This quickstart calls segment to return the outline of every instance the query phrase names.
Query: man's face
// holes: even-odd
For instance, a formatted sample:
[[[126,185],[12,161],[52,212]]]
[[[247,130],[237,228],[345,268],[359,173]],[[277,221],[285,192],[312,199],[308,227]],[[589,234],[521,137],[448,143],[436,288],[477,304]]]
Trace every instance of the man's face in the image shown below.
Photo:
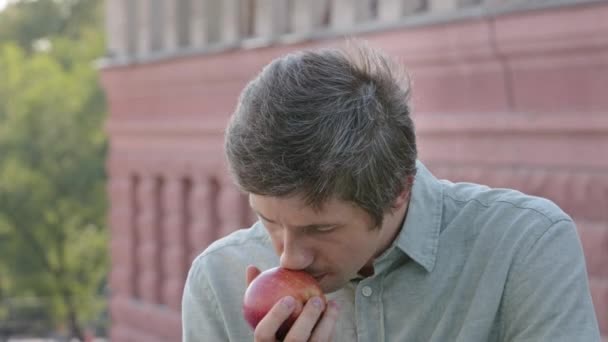
[[[328,200],[319,211],[307,205],[300,197],[270,197],[251,194],[250,199],[251,207],[258,216],[270,235],[275,251],[280,257],[280,265],[286,268],[306,271],[318,280],[324,292],[329,293],[337,290],[357,275],[358,271],[365,266],[369,266],[385,239],[382,229],[375,229],[371,216],[364,210],[350,203],[335,199]]]

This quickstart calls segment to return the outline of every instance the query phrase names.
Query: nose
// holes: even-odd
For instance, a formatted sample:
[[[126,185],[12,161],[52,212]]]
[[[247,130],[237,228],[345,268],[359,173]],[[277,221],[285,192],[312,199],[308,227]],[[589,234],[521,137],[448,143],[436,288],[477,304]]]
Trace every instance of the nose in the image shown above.
[[[305,269],[312,264],[314,258],[311,250],[305,244],[302,240],[297,237],[294,233],[290,232],[286,229],[284,232],[282,239],[283,246],[280,258],[280,266],[284,268],[299,270]]]

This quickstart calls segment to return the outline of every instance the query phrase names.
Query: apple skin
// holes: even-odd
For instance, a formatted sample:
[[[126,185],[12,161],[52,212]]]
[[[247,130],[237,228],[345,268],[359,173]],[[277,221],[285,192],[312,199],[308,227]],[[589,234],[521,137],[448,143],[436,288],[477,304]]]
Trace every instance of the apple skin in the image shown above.
[[[254,329],[277,301],[286,296],[291,296],[302,305],[296,304],[296,308],[285,322],[281,326],[276,335],[277,339],[282,340],[285,336],[301,312],[304,304],[311,298],[315,296],[319,297],[326,303],[325,297],[317,281],[309,274],[303,271],[290,270],[284,268],[276,267],[267,270],[259,274],[249,285],[244,295],[243,308],[243,314],[245,319],[250,325]]]

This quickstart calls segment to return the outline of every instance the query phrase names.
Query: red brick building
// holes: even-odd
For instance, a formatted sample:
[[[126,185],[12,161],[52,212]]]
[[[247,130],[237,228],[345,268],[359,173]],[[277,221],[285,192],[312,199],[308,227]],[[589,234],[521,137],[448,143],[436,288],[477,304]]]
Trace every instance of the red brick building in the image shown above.
[[[517,189],[552,199],[575,218],[585,250],[594,303],[603,334],[608,336],[608,5],[607,1],[559,0],[548,1],[490,0],[107,0],[108,56],[101,71],[110,109],[107,128],[111,140],[108,160],[112,265],[110,277],[111,341],[180,341],[180,298],[189,264],[210,242],[254,221],[243,195],[237,192],[227,175],[222,151],[223,129],[244,84],[272,59],[294,49],[340,44],[343,35],[355,35],[397,57],[406,65],[413,79],[415,113],[421,158],[437,176]]]

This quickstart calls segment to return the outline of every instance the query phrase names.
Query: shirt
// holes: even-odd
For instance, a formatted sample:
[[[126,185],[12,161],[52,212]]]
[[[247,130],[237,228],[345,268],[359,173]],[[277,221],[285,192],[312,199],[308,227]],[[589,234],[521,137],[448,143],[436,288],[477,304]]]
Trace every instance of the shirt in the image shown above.
[[[583,252],[573,220],[549,200],[526,195],[514,190],[489,188],[478,184],[456,183],[437,179],[418,161],[408,212],[400,232],[389,248],[373,262],[374,274],[370,277],[353,279],[341,289],[326,296],[340,303],[340,317],[337,323],[335,341],[467,341],[600,341],[599,330],[590,295]],[[263,270],[279,265],[279,259],[262,224],[257,221],[251,228],[238,231],[211,244],[193,263],[184,289],[182,311],[184,341],[253,341],[253,332],[242,316],[242,302],[246,286],[246,265],[253,264]]]

